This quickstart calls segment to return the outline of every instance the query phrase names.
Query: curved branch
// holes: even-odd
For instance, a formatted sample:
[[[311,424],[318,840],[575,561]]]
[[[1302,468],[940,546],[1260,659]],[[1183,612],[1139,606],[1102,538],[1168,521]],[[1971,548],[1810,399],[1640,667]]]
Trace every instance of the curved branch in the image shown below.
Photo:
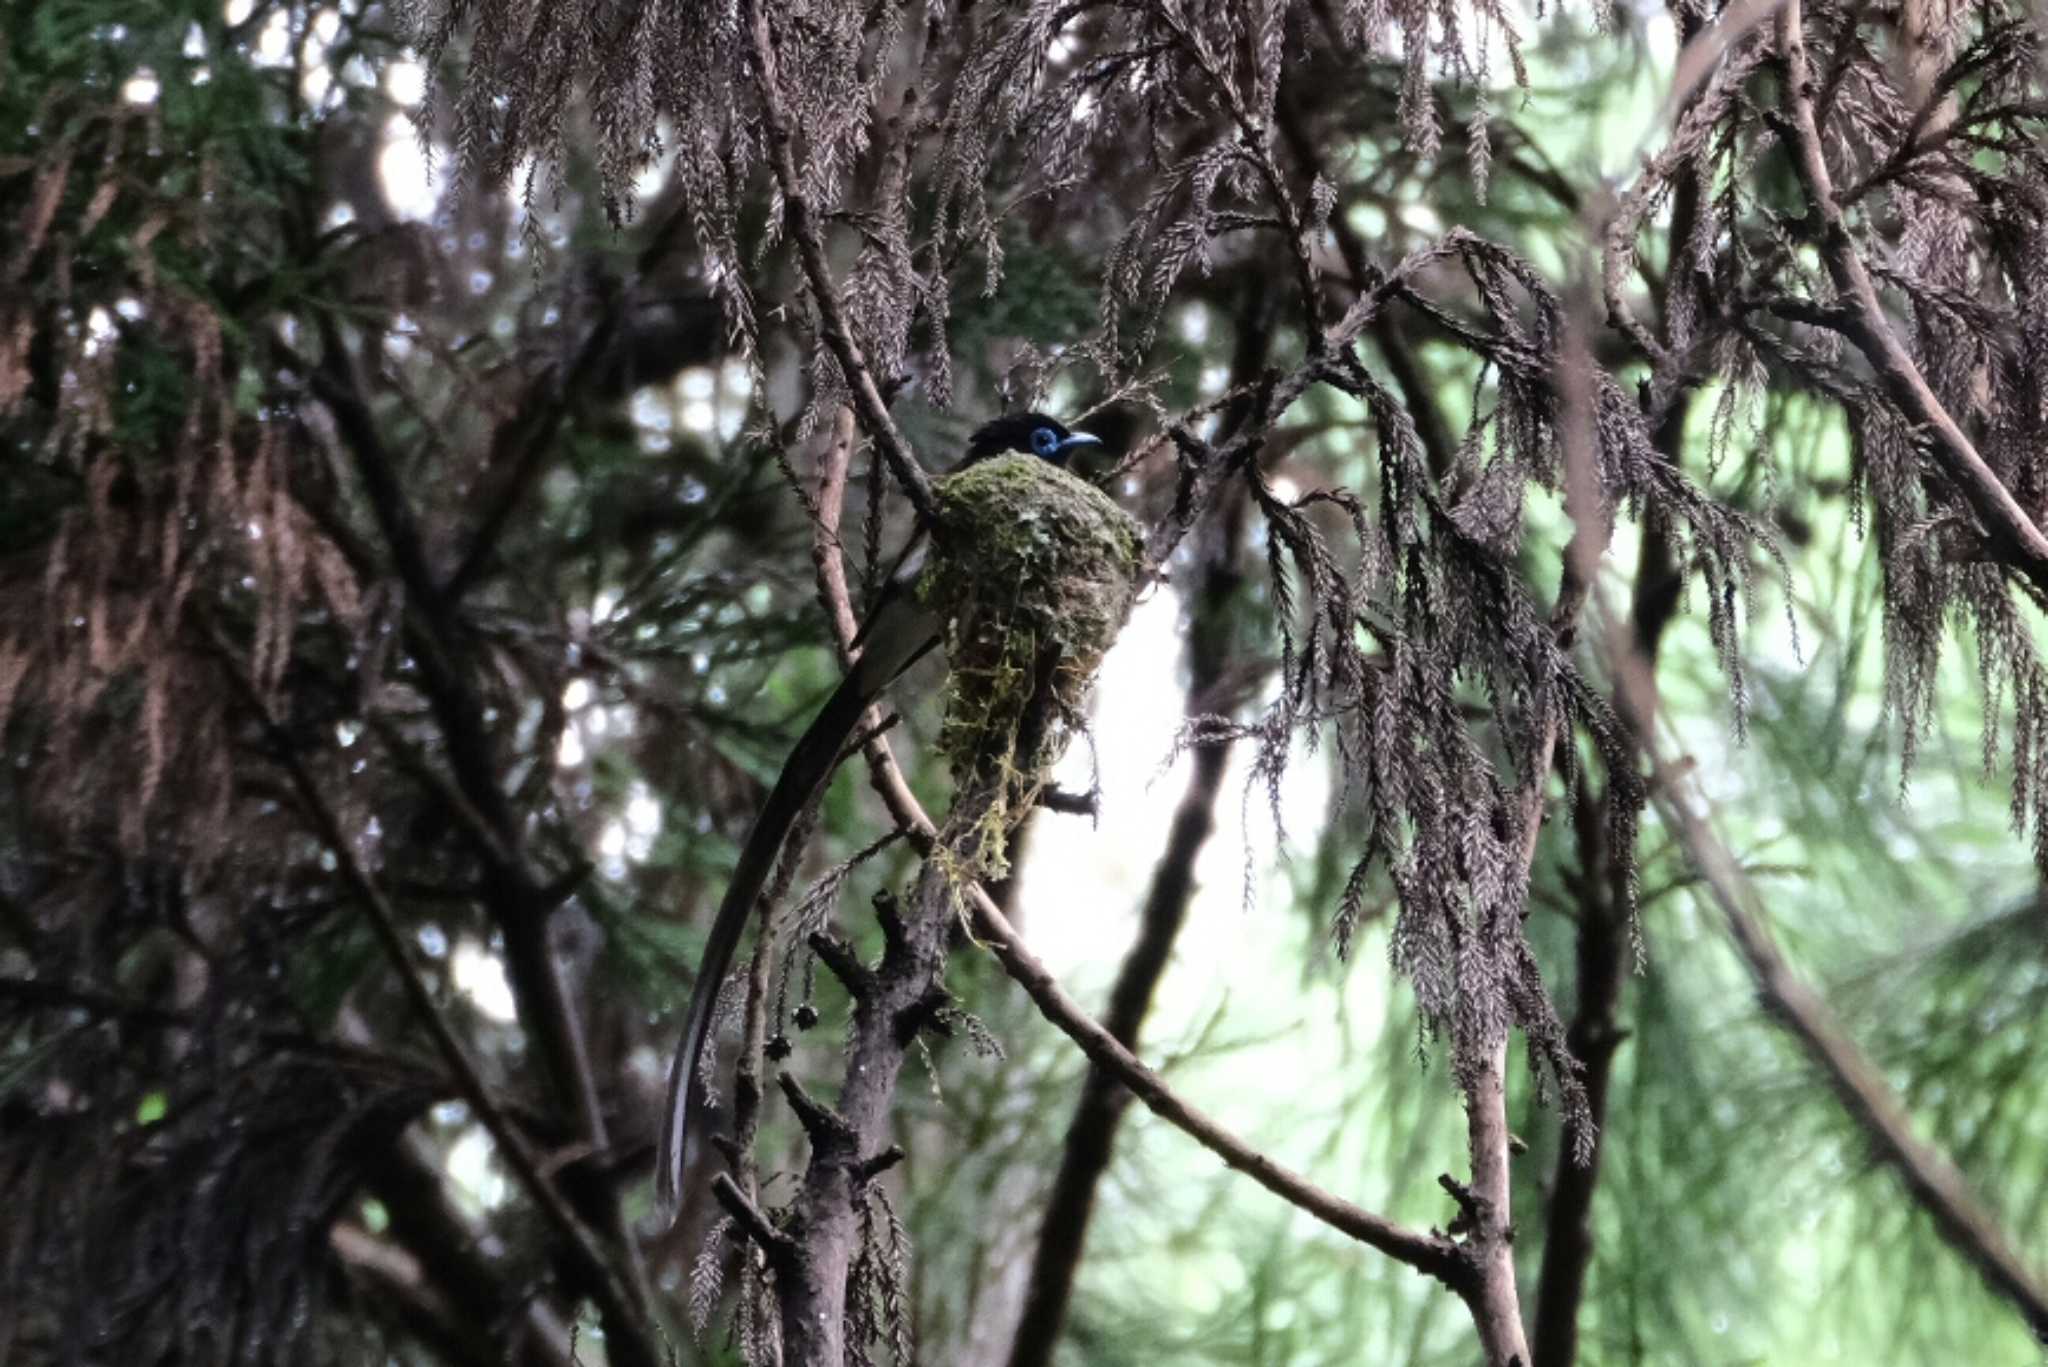
[[[1466,1294],[1472,1282],[1471,1267],[1460,1245],[1442,1235],[1415,1231],[1327,1192],[1299,1174],[1273,1161],[1185,1100],[1065,993],[1050,971],[1028,951],[1017,932],[979,884],[968,887],[967,908],[975,933],[1050,1021],[1158,1115],[1240,1172],[1325,1224]],[[821,597],[843,653],[851,649],[855,620],[838,554],[837,531],[851,441],[850,418],[843,412],[820,463],[818,516],[813,553]],[[923,853],[929,851],[938,831],[909,788],[885,739],[877,736],[865,746],[872,783],[893,818]]]
[[[1010,975],[1030,996],[1046,1019],[1071,1038],[1093,1062],[1112,1073],[1159,1117],[1274,1194],[1332,1228],[1430,1276],[1462,1294],[1470,1287],[1471,1269],[1460,1246],[1439,1234],[1417,1232],[1324,1190],[1301,1175],[1265,1156],[1177,1094],[1159,1075],[1134,1056],[1063,990],[1051,972],[1031,954],[1009,922],[979,886],[971,889],[968,905],[975,931]]]
[[[1634,734],[1651,770],[1651,801],[1699,876],[1707,897],[1723,915],[1741,958],[1755,980],[1767,1012],[1795,1037],[1882,1162],[1893,1170],[1951,1248],[1978,1271],[1992,1291],[2013,1305],[2036,1337],[2048,1342],[2048,1285],[2021,1258],[1995,1214],[1986,1207],[1945,1153],[1914,1136],[1910,1117],[1881,1071],[1848,1035],[1824,999],[1796,974],[1778,947],[1757,889],[1714,829],[1710,811],[1687,766],[1668,757],[1654,727],[1656,682],[1639,644],[1622,631],[1603,631],[1604,653]],[[1618,620],[1610,609],[1602,614],[1611,622]]]
[[[1839,329],[1858,347],[1876,372],[1889,398],[1926,434],[1930,451],[1977,515],[1999,551],[2041,592],[2048,593],[2048,538],[1986,462],[1929,385],[1887,318],[1870,274],[1852,240],[1826,162],[1813,102],[1816,81],[1804,47],[1801,0],[1786,0],[1778,18],[1778,44],[1785,67],[1784,102],[1795,168],[1811,208],[1821,224],[1820,250],[1831,279],[1847,310]]]

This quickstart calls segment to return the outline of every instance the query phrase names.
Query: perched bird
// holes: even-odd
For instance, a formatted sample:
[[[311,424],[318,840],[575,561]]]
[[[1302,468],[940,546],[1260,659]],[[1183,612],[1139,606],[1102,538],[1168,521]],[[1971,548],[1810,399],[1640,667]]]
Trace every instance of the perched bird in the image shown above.
[[[921,571],[931,529],[920,524],[894,562],[874,606],[853,643],[859,653],[849,671],[791,751],[749,833],[712,926],[689,1003],[684,1034],[672,1064],[657,1160],[657,1191],[662,1208],[673,1216],[679,1204],[697,1071],[719,994],[752,908],[772,870],[790,827],[824,781],[865,711],[891,683],[938,643],[945,623],[919,604],[911,591]],[[1063,467],[1078,448],[1100,444],[1099,439],[1034,412],[999,417],[976,431],[954,473],[1005,452],[1025,453]]]

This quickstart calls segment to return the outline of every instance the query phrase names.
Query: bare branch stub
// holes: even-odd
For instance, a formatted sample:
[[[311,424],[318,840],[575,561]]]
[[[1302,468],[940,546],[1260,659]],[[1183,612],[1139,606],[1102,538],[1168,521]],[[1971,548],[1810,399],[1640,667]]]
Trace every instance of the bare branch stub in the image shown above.
[[[713,1194],[735,1222],[778,1272],[788,1272],[797,1266],[801,1250],[787,1233],[777,1227],[769,1218],[740,1188],[730,1174],[719,1173],[713,1183]]]
[[[872,996],[875,990],[874,974],[859,959],[849,944],[838,936],[823,932],[810,935],[807,943],[856,1001]]]

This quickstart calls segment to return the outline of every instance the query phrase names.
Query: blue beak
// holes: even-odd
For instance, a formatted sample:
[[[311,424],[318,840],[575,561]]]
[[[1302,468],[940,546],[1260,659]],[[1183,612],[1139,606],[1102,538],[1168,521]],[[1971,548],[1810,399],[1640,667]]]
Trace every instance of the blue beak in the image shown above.
[[[1057,451],[1066,452],[1078,447],[1087,446],[1099,446],[1103,444],[1099,437],[1083,431],[1072,431],[1060,442]]]

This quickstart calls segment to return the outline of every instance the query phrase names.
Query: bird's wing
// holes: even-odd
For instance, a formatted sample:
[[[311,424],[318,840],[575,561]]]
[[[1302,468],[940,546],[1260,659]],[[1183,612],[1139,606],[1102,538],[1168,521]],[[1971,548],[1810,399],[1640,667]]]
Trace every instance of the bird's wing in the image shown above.
[[[657,1158],[657,1192],[662,1209],[671,1220],[678,1211],[698,1067],[721,988],[754,904],[771,873],[788,831],[829,775],[869,704],[895,679],[938,643],[942,623],[892,577],[858,639],[862,653],[788,756],[749,834],[712,926],[689,1005],[683,1039],[672,1064]]]

